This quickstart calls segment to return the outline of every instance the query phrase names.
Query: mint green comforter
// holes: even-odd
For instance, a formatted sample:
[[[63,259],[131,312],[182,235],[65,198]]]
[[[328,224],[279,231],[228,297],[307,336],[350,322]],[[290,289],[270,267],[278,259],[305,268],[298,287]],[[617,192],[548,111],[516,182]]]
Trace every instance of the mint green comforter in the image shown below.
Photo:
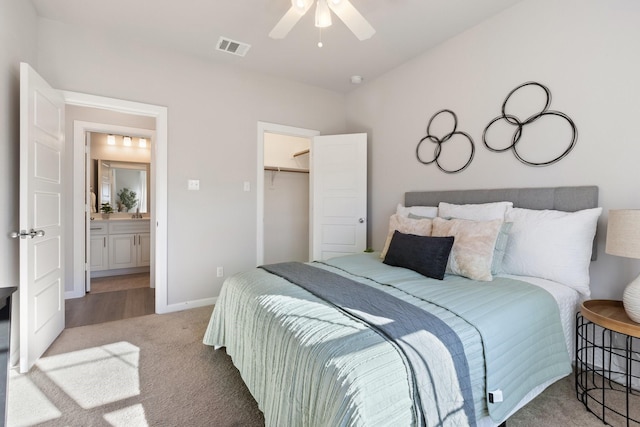
[[[409,372],[396,348],[360,322],[350,318],[298,287],[261,269],[257,269],[236,275],[226,281],[215,307],[203,341],[207,345],[224,346],[265,416],[266,426],[331,426],[414,425]],[[437,315],[458,333],[465,347],[473,391],[476,413],[479,418],[488,414],[499,424],[531,389],[547,381],[570,373],[570,364],[556,304],[552,296],[538,287],[514,280],[498,278],[491,282],[476,282],[456,276],[447,276],[444,281],[429,279],[412,271],[382,264],[376,254],[362,254],[331,259],[315,265],[389,292]],[[502,390],[504,402],[487,404],[487,391]],[[448,392],[449,384],[434,384],[435,395]]]

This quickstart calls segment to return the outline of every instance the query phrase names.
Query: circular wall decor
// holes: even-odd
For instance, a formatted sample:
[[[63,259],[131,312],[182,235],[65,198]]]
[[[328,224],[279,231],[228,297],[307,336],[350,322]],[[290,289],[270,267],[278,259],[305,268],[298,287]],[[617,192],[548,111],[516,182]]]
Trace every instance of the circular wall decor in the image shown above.
[[[461,171],[468,167],[474,157],[475,151],[475,147],[472,139],[466,132],[457,131],[457,117],[453,111],[447,109],[443,109],[434,114],[429,121],[427,128],[427,135],[420,140],[416,148],[416,157],[419,162],[426,165],[435,163],[440,170],[446,173],[456,173]],[[442,153],[443,148],[443,144],[452,139],[455,135],[463,138],[469,142],[470,148],[469,158],[463,166],[457,169],[447,169],[440,163],[439,159]],[[431,127],[434,121],[437,117],[446,114],[450,115],[453,119],[453,129],[449,132],[439,137],[432,134]],[[433,151],[433,156],[428,158],[431,160],[425,160],[421,152],[421,147],[424,142],[430,142],[435,144]]]
[[[507,96],[502,106],[502,115],[495,118],[489,122],[483,133],[483,143],[490,151],[497,152],[503,152],[511,149],[516,158],[523,163],[532,166],[547,166],[557,162],[566,156],[574,147],[577,141],[577,129],[573,121],[565,114],[559,111],[549,110],[551,102],[551,93],[547,87],[537,82],[526,82],[512,90]],[[549,160],[537,162],[525,159],[518,151],[517,144],[520,141],[526,126],[536,121],[548,119],[550,116],[558,117],[567,122],[571,129],[571,138],[565,150],[558,156]],[[518,91],[526,87],[538,88],[544,92],[545,104],[541,111],[533,114],[525,119],[519,118],[516,114],[512,114],[507,111],[507,105],[511,97]],[[515,127],[509,144],[501,148],[497,148],[488,141],[487,135],[491,127],[501,122],[505,122],[509,125]]]

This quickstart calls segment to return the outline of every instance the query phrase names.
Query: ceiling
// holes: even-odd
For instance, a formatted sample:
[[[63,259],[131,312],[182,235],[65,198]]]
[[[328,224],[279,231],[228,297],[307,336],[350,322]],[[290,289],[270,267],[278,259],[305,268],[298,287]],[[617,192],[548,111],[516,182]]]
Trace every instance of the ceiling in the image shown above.
[[[350,77],[354,75],[362,76],[365,82],[371,80],[522,0],[351,0],[351,2],[376,30],[374,37],[360,42],[334,14],[333,25],[322,31],[323,48],[317,47],[320,32],[314,25],[314,7],[294,27],[286,38],[279,40],[269,39],[268,34],[291,5],[291,0],[93,0],[32,0],[39,16],[77,26],[82,26],[174,49],[203,58],[213,63],[226,64],[340,92],[347,92],[353,88]],[[216,50],[217,41],[221,36],[252,45],[244,58]]]

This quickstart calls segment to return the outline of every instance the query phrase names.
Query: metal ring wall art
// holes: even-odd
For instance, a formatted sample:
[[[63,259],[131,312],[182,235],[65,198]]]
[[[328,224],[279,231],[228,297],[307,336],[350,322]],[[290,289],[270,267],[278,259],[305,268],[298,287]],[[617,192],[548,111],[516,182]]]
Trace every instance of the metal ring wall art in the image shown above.
[[[457,131],[457,117],[453,111],[447,109],[443,109],[436,113],[432,116],[427,127],[427,135],[420,140],[416,148],[416,156],[418,161],[426,165],[433,163],[435,163],[440,170],[446,173],[456,173],[465,169],[471,162],[474,156],[475,148],[472,138],[466,132]],[[459,135],[468,140],[470,147],[470,153],[469,158],[463,166],[454,170],[445,169],[439,161],[439,159],[443,149],[443,145],[451,139],[454,135]],[[450,114],[453,118],[453,129],[448,133],[440,137],[431,134],[431,126],[434,120],[441,114]],[[424,160],[421,155],[420,152],[421,145],[427,141],[435,144],[433,154],[433,158],[430,160]]]
[[[559,111],[549,110],[551,99],[551,94],[548,88],[541,84],[536,82],[526,82],[512,90],[508,95],[502,106],[502,115],[495,118],[488,124],[483,133],[483,141],[485,146],[490,150],[494,152],[503,152],[511,149],[516,158],[523,163],[532,166],[547,166],[557,162],[566,156],[574,147],[577,141],[577,129],[573,121],[565,114]],[[566,149],[557,157],[547,161],[535,162],[524,159],[518,151],[517,145],[523,134],[525,126],[537,121],[548,117],[549,116],[555,116],[566,120],[571,128],[572,136]],[[546,97],[546,101],[545,105],[541,111],[523,120],[512,114],[507,113],[507,104],[511,96],[519,90],[528,86],[534,86],[539,88],[544,91]],[[487,138],[487,134],[491,126],[503,120],[515,127],[511,140],[511,144],[503,148],[493,148]]]

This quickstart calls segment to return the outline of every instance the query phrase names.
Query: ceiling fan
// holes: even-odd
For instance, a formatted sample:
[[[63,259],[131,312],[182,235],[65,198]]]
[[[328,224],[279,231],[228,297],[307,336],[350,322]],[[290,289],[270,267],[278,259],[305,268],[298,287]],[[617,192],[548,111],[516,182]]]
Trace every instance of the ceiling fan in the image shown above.
[[[331,25],[331,10],[335,13],[354,34],[360,40],[367,40],[375,34],[375,30],[348,0],[316,0],[315,23],[315,27],[324,28]],[[315,0],[291,0],[292,5],[268,35],[275,39],[281,39],[285,37],[293,27],[310,8],[313,4]]]

